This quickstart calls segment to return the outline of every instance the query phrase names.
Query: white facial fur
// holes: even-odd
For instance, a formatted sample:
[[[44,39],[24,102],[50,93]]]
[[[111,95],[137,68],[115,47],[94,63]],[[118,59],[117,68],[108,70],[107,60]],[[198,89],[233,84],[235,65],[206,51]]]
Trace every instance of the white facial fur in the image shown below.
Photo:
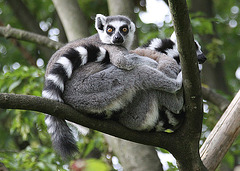
[[[119,21],[118,18],[107,23],[107,17],[100,14],[97,14],[96,16],[95,27],[97,30],[100,38],[103,43],[110,44],[116,44],[113,42],[114,36],[118,33],[123,37],[123,41],[121,44],[117,44],[115,45],[121,45],[127,48],[127,49],[131,49],[130,48],[134,39],[135,25],[129,18],[130,24],[130,25],[125,21],[121,19],[120,20],[121,15],[120,17],[119,15]],[[128,25],[128,29],[129,31],[127,35],[125,35],[121,34],[119,30],[122,25]],[[110,25],[114,27],[115,28],[115,32],[111,35],[107,34],[106,30],[108,25]],[[100,22],[103,28],[101,29],[99,29]]]

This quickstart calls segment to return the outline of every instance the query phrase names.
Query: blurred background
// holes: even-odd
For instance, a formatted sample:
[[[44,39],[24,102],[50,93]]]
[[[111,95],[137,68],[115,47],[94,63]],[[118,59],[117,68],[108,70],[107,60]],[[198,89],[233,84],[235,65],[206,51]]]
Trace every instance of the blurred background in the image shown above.
[[[173,31],[173,25],[167,1],[161,0],[124,0],[120,1],[114,0],[68,0],[68,6],[74,5],[77,11],[70,15],[68,26],[71,21],[80,29],[74,30],[73,26],[69,29],[63,21],[63,13],[56,8],[60,3],[56,0],[51,1],[47,0],[0,0],[0,27],[9,25],[14,28],[25,30],[46,36],[55,41],[66,43],[75,39],[86,37],[95,33],[94,20],[96,14],[112,15],[121,14],[129,16],[136,24],[137,30],[134,48],[155,37],[166,38],[170,37]],[[232,0],[227,1],[217,0],[187,0],[194,36],[202,46],[202,50],[208,59],[203,67],[202,78],[203,86],[231,101],[239,89],[240,85],[240,17],[239,13],[240,1]],[[6,110],[0,109],[0,160],[9,170],[69,170],[69,164],[63,161],[56,155],[51,146],[51,142],[44,123],[44,115],[37,112],[16,110]],[[0,92],[41,96],[41,91],[43,87],[45,68],[48,61],[56,49],[51,49],[37,44],[10,38],[0,37]],[[137,170],[147,164],[154,165],[145,155],[138,161],[136,155],[140,155],[132,151],[133,147],[139,151],[147,147],[116,139],[118,146],[123,147],[120,151],[116,149],[114,142],[107,137],[96,131],[83,128],[82,134],[78,134],[78,143],[81,153],[79,162],[85,169],[94,170],[133,170]],[[205,140],[222,114],[224,109],[205,99],[204,104],[204,120],[202,138],[200,144]],[[218,168],[219,171],[230,171],[240,164],[240,138],[238,137]],[[178,170],[174,158],[165,150],[151,147],[154,154],[160,157],[155,164],[158,170],[167,170],[171,171]]]

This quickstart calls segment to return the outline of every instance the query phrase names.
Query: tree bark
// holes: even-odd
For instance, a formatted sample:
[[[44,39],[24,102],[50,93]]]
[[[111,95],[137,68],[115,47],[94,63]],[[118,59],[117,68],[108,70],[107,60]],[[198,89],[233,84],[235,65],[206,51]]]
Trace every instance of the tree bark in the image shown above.
[[[104,136],[110,146],[119,159],[125,171],[163,171],[162,165],[159,159],[156,151],[154,147],[140,144],[118,138],[104,134]]]
[[[37,34],[31,32],[25,31],[18,29],[13,28],[9,25],[6,27],[1,27],[0,25],[0,36],[2,36],[6,38],[14,38],[20,40],[22,40],[38,44],[38,45],[42,45],[49,48],[57,50],[58,49],[63,46],[63,44],[52,40],[45,36],[44,36]]]
[[[124,0],[118,1],[120,0],[108,0],[109,15],[123,15],[127,16],[133,21],[137,20],[136,19],[136,14],[134,12],[134,1]]]
[[[75,0],[52,0],[60,18],[66,33],[69,42],[77,39],[79,38],[83,38],[89,36],[89,31],[87,22],[82,11],[79,6],[78,2]]]
[[[208,171],[214,171],[220,163],[226,153],[232,144],[239,134],[240,132],[240,91],[239,91],[225,112],[212,131],[205,141],[200,150],[201,157],[205,166],[210,170]]]
[[[183,138],[180,136],[178,137],[179,145],[183,148],[178,152],[172,153],[176,158],[180,170],[197,170],[207,170],[202,163],[198,150],[201,132],[203,115],[202,102],[201,85],[198,67],[197,66],[197,61],[192,32],[188,11],[186,0],[169,0],[169,5],[173,20],[174,29],[176,33],[178,48],[180,56],[181,65],[183,76],[184,96],[186,109],[185,120],[182,127],[178,130],[180,135],[182,134]]]

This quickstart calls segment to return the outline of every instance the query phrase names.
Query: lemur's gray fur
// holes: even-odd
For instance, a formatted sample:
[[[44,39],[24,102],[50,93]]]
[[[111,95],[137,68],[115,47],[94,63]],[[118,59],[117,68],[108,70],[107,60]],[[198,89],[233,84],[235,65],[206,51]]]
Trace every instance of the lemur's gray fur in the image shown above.
[[[69,43],[53,54],[47,66],[45,78],[45,85],[42,94],[43,97],[62,102],[68,102],[77,109],[83,105],[86,112],[93,113],[100,116],[102,114],[109,117],[114,113],[124,109],[132,100],[139,91],[147,92],[147,90],[158,90],[174,94],[178,90],[182,88],[182,79],[181,74],[172,78],[157,69],[157,62],[151,59],[135,54],[131,54],[127,51],[132,42],[135,29],[135,25],[127,17],[119,16],[106,17],[99,14],[96,16],[95,27],[99,33],[90,37]],[[59,152],[61,156],[66,157],[70,156],[77,151],[77,147],[71,131],[64,120],[46,114],[45,121],[55,150]],[[82,85],[77,85],[73,82],[69,84],[65,84],[71,77],[81,79]],[[76,76],[74,71],[78,69],[85,71]],[[181,108],[181,106],[171,110],[178,113]],[[81,106],[76,106],[74,101],[77,97],[77,103]],[[124,123],[124,117],[119,117],[121,122]],[[65,92],[68,88],[72,95]],[[166,102],[166,108],[172,108]],[[146,125],[150,124],[151,120],[148,120]],[[152,129],[145,126],[147,130]],[[79,96],[75,96],[78,92]]]
[[[146,88],[138,87],[151,80],[151,76],[155,77],[151,71],[146,70],[145,66],[139,66],[130,71],[122,70],[112,65],[104,66],[95,64],[91,64],[83,68],[78,69],[73,76],[71,80],[67,82],[64,94],[64,102],[79,110],[86,109],[87,112],[91,111],[93,116],[101,118],[108,118],[112,115],[116,119],[124,125],[135,130],[148,130],[163,131],[167,129],[175,130],[182,118],[183,100],[182,90],[180,90],[175,93],[171,93],[157,89],[153,87]],[[158,70],[164,73],[164,75],[170,78],[176,79],[179,74],[181,69],[179,63],[179,54],[174,42],[169,39],[160,39],[156,38],[141,47],[131,51],[131,53],[149,57],[157,61],[158,63]],[[201,50],[200,46],[196,47],[196,51],[199,63],[203,63],[205,59],[204,53],[197,53]],[[109,112],[109,108],[116,112],[115,113]],[[162,81],[161,84],[165,84]]]
[[[153,72],[150,68],[143,66],[138,66],[129,71],[120,69],[112,65],[105,66],[92,63],[76,70],[70,80],[66,84],[66,89],[63,94],[64,102],[79,110],[85,109],[88,113],[90,111],[89,115],[100,118],[107,118],[112,117],[117,120],[125,126],[135,130],[140,130],[151,131],[149,130],[163,131],[167,129],[173,129],[173,131],[180,121],[182,115],[181,111],[183,107],[183,97],[181,89],[175,93],[171,93],[157,89],[158,83],[170,86],[169,82],[162,82],[162,76]],[[159,70],[163,71],[164,75],[170,78],[176,79],[180,71],[180,67],[174,59],[165,55],[159,53]],[[152,83],[151,87],[146,87],[145,83],[151,81]],[[110,108],[114,112],[109,112]],[[157,76],[159,80],[155,79]]]

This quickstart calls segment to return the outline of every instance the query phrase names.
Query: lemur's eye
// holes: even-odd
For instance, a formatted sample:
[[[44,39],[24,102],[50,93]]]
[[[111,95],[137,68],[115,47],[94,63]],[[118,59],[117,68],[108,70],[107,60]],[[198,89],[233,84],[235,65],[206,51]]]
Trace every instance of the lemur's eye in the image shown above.
[[[108,28],[107,31],[108,32],[110,33],[114,30],[112,28]]]
[[[123,32],[127,32],[128,30],[125,26],[122,30]]]

